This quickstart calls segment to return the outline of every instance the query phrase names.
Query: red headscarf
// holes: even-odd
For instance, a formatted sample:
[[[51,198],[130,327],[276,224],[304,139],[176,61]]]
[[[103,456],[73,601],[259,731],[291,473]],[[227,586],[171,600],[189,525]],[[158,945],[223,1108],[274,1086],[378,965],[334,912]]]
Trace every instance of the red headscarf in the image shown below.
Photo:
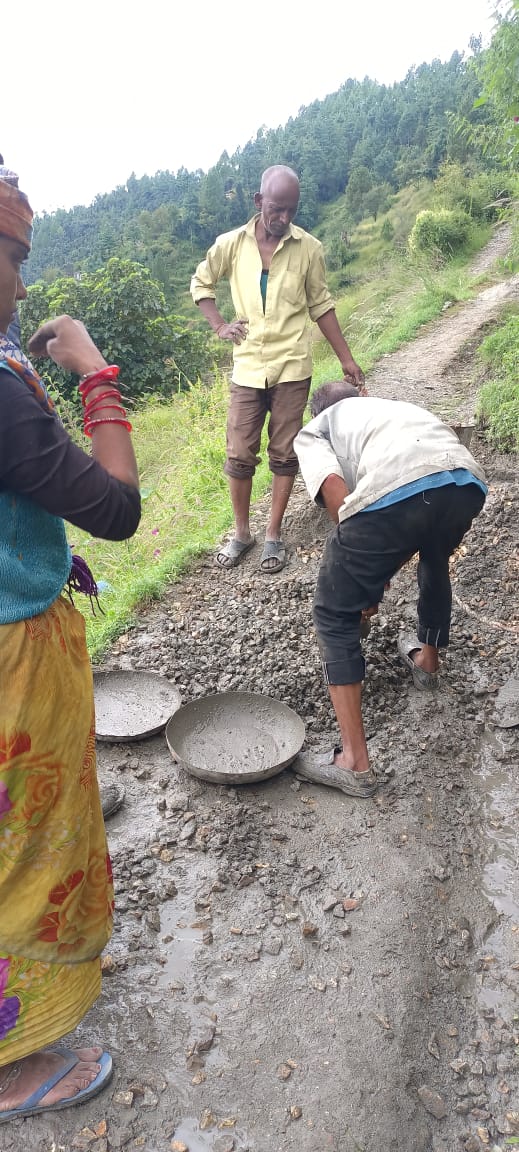
[[[10,182],[0,177],[0,235],[6,236],[19,242],[29,250],[31,246],[33,213],[26,195]]]

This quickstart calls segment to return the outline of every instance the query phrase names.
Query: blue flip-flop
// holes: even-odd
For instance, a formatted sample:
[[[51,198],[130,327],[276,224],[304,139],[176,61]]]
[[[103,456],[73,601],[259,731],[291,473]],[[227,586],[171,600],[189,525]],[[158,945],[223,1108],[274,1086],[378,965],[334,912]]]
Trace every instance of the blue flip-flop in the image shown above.
[[[14,1119],[57,1110],[82,1103],[98,1094],[110,1081],[113,1071],[113,1063],[109,1052],[103,1052],[97,1063],[102,1065],[97,1076],[88,1087],[67,1098],[50,1105],[41,1105],[41,1101],[45,1095],[79,1063],[79,1059],[72,1050],[65,1048],[53,1047],[46,1050],[61,1055],[66,1062],[32,1094],[16,1108],[5,1111],[0,1111],[0,1124]]]

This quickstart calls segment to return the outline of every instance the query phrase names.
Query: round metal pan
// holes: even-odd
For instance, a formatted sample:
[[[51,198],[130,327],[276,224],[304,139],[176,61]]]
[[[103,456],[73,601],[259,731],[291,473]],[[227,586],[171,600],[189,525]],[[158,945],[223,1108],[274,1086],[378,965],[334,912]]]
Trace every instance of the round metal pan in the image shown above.
[[[305,725],[299,716],[290,708],[279,700],[262,695],[243,691],[220,693],[203,697],[179,708],[168,722],[165,733],[168,746],[174,759],[193,775],[204,780],[222,784],[250,783],[263,780],[278,774],[295,759],[305,739]]]
[[[123,742],[142,739],[156,734],[163,730],[168,720],[181,704],[181,694],[165,677],[157,673],[141,671],[94,671],[95,724],[96,738],[101,741]]]

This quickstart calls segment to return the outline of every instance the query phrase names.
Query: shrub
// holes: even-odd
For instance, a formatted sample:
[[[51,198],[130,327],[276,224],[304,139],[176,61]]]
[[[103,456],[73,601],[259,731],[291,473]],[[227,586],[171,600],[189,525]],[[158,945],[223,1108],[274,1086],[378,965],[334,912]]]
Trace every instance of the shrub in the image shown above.
[[[444,256],[449,256],[463,248],[469,235],[471,224],[470,217],[464,212],[460,210],[423,210],[417,216],[409,238],[409,246],[412,253],[440,253]]]
[[[386,217],[383,222],[380,233],[381,237],[384,241],[388,242],[392,240],[395,234],[395,230],[389,218],[390,217]]]

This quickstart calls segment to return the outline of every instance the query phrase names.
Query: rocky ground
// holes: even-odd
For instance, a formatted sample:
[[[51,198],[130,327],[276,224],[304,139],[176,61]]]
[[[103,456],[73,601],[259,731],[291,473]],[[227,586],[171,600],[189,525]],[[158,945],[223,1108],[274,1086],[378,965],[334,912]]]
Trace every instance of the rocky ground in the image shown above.
[[[519,813],[517,664],[519,475],[516,461],[493,455],[475,434],[471,447],[487,469],[491,489],[483,512],[453,560],[454,627],[438,695],[417,692],[396,654],[397,635],[414,623],[415,576],[412,562],[393,580],[365,646],[367,665],[364,710],[372,762],[382,781],[375,800],[357,801],[297,778],[297,763],[274,779],[234,788],[201,782],[175,765],[162,734],[134,744],[98,744],[101,779],[125,781],[127,802],[107,826],[118,890],[115,934],[105,956],[103,994],[78,1031],[82,1041],[100,1040],[112,1051],[116,1068],[111,1088],[87,1105],[0,1129],[1,1152],[138,1149],[153,1152],[472,1152],[509,1149],[519,1141]],[[162,672],[179,689],[184,703],[213,692],[247,689],[286,701],[306,722],[306,746],[329,748],[338,732],[321,677],[310,606],[327,524],[298,482],[287,519],[288,566],[275,578],[259,572],[259,545],[234,572],[221,573],[206,556],[114,645],[105,667]],[[473,351],[505,300],[519,295],[519,278],[501,283],[491,278],[474,303],[453,307],[411,345],[381,362],[367,384],[372,393],[412,399],[464,424],[471,421],[477,377]],[[262,504],[255,513],[255,529],[260,539],[266,514]]]

